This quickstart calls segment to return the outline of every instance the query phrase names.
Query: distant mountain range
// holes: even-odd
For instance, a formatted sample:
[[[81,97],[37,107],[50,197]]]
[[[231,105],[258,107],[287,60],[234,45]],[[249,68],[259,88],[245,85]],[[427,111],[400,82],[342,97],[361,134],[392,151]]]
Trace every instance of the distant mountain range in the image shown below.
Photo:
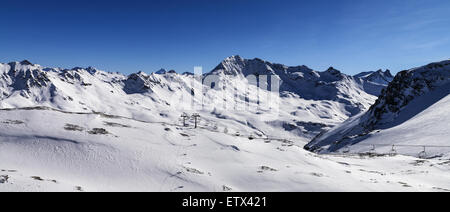
[[[148,74],[141,72],[128,75],[101,71],[91,67],[85,68],[76,67],[71,69],[51,68],[44,67],[26,61],[0,64],[0,108],[11,108],[43,106],[69,111],[82,112],[93,111],[140,118],[146,120],[164,120],[177,121],[180,112],[177,103],[170,102],[173,96],[189,96],[196,92],[191,82],[194,76],[188,73],[180,74],[162,69],[154,73]],[[233,56],[226,59],[210,72],[204,74],[203,77],[213,74],[219,76],[222,84],[235,88],[236,94],[228,93],[224,91],[207,89],[208,86],[199,85],[204,91],[203,99],[195,100],[199,102],[214,102],[217,96],[235,96],[244,104],[249,101],[247,91],[243,90],[241,85],[249,84],[245,77],[249,75],[271,75],[282,81],[279,91],[281,98],[281,106],[280,118],[258,121],[263,114],[271,111],[256,112],[247,120],[237,121],[237,128],[243,124],[247,127],[268,134],[275,127],[298,136],[311,137],[324,129],[337,124],[367,109],[374,103],[379,92],[386,87],[391,76],[389,72],[372,72],[354,76],[347,75],[333,68],[322,72],[313,70],[305,66],[299,66],[291,67],[258,59],[245,59],[239,56]],[[204,113],[204,117],[232,117],[238,114],[222,110],[218,107],[213,111],[198,111]]]

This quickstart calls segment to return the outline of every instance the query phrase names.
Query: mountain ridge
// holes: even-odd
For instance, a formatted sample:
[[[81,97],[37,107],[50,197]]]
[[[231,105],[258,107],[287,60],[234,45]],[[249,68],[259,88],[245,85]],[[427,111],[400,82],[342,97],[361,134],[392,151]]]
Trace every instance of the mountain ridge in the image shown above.
[[[393,145],[402,145],[406,144],[411,145],[447,145],[446,138],[440,135],[446,135],[445,130],[450,118],[447,114],[448,103],[446,103],[450,92],[450,60],[447,60],[407,70],[398,73],[393,80],[367,112],[347,121],[333,129],[316,137],[305,148],[312,151],[321,152],[331,152],[338,151],[344,147],[357,146],[363,144],[376,144],[383,143],[388,132],[391,137],[388,141]],[[430,136],[428,141],[423,141],[423,136],[416,135],[414,139],[408,136],[408,140],[400,138],[408,129],[416,129],[415,132]],[[433,126],[434,120],[441,120],[434,128],[427,125]],[[440,113],[440,116],[430,115],[430,114]],[[430,131],[435,135],[430,135]]]
[[[237,56],[227,58],[215,69],[203,75],[203,79],[212,74],[217,74],[218,83],[235,89],[231,91],[213,89],[199,81],[191,74],[181,74],[170,71],[149,74],[142,72],[134,73],[127,76],[123,74],[102,71],[92,67],[84,68],[76,67],[72,69],[47,68],[28,62],[0,63],[0,108],[13,108],[43,106],[74,112],[84,112],[93,111],[129,117],[139,117],[144,120],[174,122],[178,121],[178,114],[184,111],[183,107],[190,103],[182,102],[192,96],[195,103],[209,106],[209,110],[201,107],[199,112],[206,118],[219,122],[226,117],[237,123],[232,127],[240,130],[242,124],[249,132],[263,132],[267,134],[275,129],[276,133],[286,132],[291,137],[310,138],[322,130],[338,124],[348,118],[368,109],[377,97],[365,92],[362,85],[363,80],[352,77],[332,68],[322,72],[315,71],[305,66],[297,66],[291,67],[258,59],[245,59]],[[245,74],[255,74],[259,75],[268,74],[282,81],[279,91],[279,101],[254,100],[251,94],[256,94],[258,89],[246,79]],[[219,95],[229,100],[235,101],[235,105],[253,105],[258,111],[236,111],[222,108],[218,102]],[[261,105],[273,105],[278,103],[281,110],[259,109]],[[265,86],[271,88],[272,81],[268,80]],[[270,95],[271,91],[265,90],[261,94]],[[196,89],[203,89],[203,96],[199,93]],[[177,98],[185,99],[180,102]],[[268,118],[270,113],[273,118]]]

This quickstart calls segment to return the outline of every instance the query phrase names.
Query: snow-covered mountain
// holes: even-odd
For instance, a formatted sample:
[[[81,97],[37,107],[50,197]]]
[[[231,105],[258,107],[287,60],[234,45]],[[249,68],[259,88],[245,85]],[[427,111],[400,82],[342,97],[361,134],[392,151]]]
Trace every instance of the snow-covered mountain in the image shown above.
[[[384,89],[394,78],[394,77],[390,72],[390,70],[382,71],[381,69],[377,71],[363,72],[354,76],[356,78],[361,79],[360,84],[362,84],[365,92],[373,95],[378,96],[381,94],[382,89]]]
[[[75,68],[71,69],[45,68],[26,61],[0,64],[0,159],[0,191],[450,191],[448,158],[440,158],[425,160],[400,155],[378,157],[317,155],[302,148],[313,137],[351,117],[361,117],[358,113],[367,109],[375,102],[376,97],[367,93],[364,83],[369,82],[365,78],[348,76],[332,68],[322,72],[311,70],[305,66],[291,67],[275,64],[258,59],[249,60],[234,56],[226,59],[212,71],[200,77],[187,73],[183,74],[164,70],[149,74],[140,72],[127,76],[117,73],[110,73],[91,68]],[[402,74],[391,83],[377,103],[367,114],[383,111],[395,111],[391,96],[397,92],[395,88],[412,81],[429,87],[419,88],[424,93],[436,91],[435,87],[443,88],[441,78],[433,72],[421,74],[411,71],[411,79]],[[259,76],[267,74],[272,76],[267,83],[268,88],[279,78],[283,81],[279,90],[280,96],[274,95],[275,90],[265,91],[257,88],[254,84],[265,83],[260,80],[252,81],[245,77],[255,73]],[[441,119],[445,120],[446,101],[441,100],[430,113],[434,116],[424,114],[429,119],[418,119],[437,132],[441,132],[432,122]],[[229,108],[222,108],[223,99],[232,99],[257,110],[235,110],[233,105]],[[180,116],[183,112],[200,114],[199,128],[194,128],[192,119],[187,120],[187,125],[183,125]],[[189,110],[182,107],[193,102],[208,106]],[[250,94],[259,93],[271,98],[252,99]],[[273,106],[272,102],[279,102],[278,110],[257,106],[262,105]],[[394,98],[400,105],[412,98],[406,97]],[[388,119],[378,112],[381,121],[374,121],[374,126]],[[440,63],[436,67],[448,70],[448,64]],[[420,92],[411,101],[421,98]],[[443,123],[440,130],[449,128]],[[403,83],[398,83],[404,78],[409,80]],[[181,97],[194,97],[187,101]],[[203,85],[201,81],[214,82]],[[382,89],[386,85],[376,83]],[[422,75],[428,80],[419,80]]]
[[[332,67],[325,71],[321,72],[312,70],[306,66],[296,66],[292,67],[269,62],[256,58],[251,60],[245,59],[239,56],[228,57],[214,69],[210,74],[216,74],[221,73],[225,75],[232,76],[241,75],[245,76],[252,75],[273,75],[278,77],[282,82],[280,89],[282,96],[288,96],[294,94],[303,99],[312,100],[328,100],[346,103],[350,113],[355,114],[364,109],[366,102],[370,104],[372,97],[368,97],[362,86],[366,78],[353,77],[342,73]],[[378,83],[380,88],[384,88],[387,84]],[[367,80],[372,80],[372,78],[367,78]]]
[[[370,82],[378,84],[387,85],[394,79],[394,77],[389,70],[382,71],[381,69],[377,71],[363,72],[356,75],[354,75],[354,77],[359,78],[361,78]]]
[[[194,102],[210,106],[193,112],[199,112],[205,121],[218,127],[250,134],[263,135],[281,134],[287,137],[298,137],[310,139],[321,131],[337,124],[369,108],[376,97],[365,92],[364,87],[366,80],[346,75],[335,69],[331,68],[323,72],[315,71],[305,66],[290,67],[257,59],[248,60],[236,55],[226,59],[210,72],[203,75],[204,81],[209,76],[218,76],[218,83],[225,85],[230,89],[211,89],[204,85],[191,74],[179,74],[174,71],[161,70],[150,74],[139,72],[127,76],[117,73],[110,73],[91,68],[75,68],[71,69],[47,68],[25,61],[0,64],[0,108],[14,108],[44,106],[71,112],[99,112],[150,121],[179,122],[179,117],[184,110],[180,106],[186,105],[174,97],[184,98],[194,96]],[[256,88],[246,77],[253,74],[256,76],[269,75],[266,86],[271,87],[271,75],[282,82],[279,89],[280,96],[276,101],[265,99],[249,100],[250,93],[272,93]],[[224,109],[219,104],[218,97],[237,100],[237,104],[263,105],[278,102],[279,110],[261,109],[257,111],[245,111]],[[380,90],[386,85],[376,84]]]
[[[317,152],[333,152],[345,149],[357,152],[365,151],[373,144],[380,152],[399,151],[403,154],[408,154],[416,156],[419,152],[426,153],[431,156],[443,153],[449,154],[450,148],[444,146],[450,146],[449,134],[450,124],[450,60],[447,60],[398,73],[390,84],[382,93],[374,105],[365,113],[352,118],[331,130],[318,136],[309,143],[305,148]],[[421,146],[425,146],[424,152]]]

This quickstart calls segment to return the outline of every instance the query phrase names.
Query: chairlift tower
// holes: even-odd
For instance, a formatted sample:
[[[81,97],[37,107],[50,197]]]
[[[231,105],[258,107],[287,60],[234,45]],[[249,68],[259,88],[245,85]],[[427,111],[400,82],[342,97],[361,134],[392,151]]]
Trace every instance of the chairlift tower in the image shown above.
[[[198,113],[194,113],[192,116],[193,119],[194,117],[195,128],[197,128],[198,118],[199,120],[200,116]]]
[[[420,157],[418,158],[425,159],[427,158],[426,146],[423,146],[423,151],[420,152],[418,156]]]
[[[186,126],[186,120],[190,117],[185,113],[184,112],[181,116],[181,117],[183,120],[183,126]]]

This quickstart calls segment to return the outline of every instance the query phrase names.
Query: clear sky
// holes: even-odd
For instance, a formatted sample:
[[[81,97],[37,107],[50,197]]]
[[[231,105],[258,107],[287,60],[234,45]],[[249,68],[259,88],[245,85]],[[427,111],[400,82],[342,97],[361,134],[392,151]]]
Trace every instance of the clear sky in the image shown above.
[[[194,66],[203,66],[205,70],[210,70],[227,56],[240,55],[246,58],[259,58],[288,65],[306,65],[316,70],[322,71],[331,66],[350,74],[382,68],[388,68],[395,72],[428,63],[450,58],[450,0],[313,0],[309,1],[269,0],[158,0],[138,1],[128,0],[120,2],[91,0],[87,1],[20,1],[2,0],[0,8],[0,62],[18,61],[26,59],[44,66],[70,68],[76,66],[92,66],[108,71],[118,71],[127,74],[138,71],[152,72],[161,68],[174,69],[179,72],[192,71]]]

